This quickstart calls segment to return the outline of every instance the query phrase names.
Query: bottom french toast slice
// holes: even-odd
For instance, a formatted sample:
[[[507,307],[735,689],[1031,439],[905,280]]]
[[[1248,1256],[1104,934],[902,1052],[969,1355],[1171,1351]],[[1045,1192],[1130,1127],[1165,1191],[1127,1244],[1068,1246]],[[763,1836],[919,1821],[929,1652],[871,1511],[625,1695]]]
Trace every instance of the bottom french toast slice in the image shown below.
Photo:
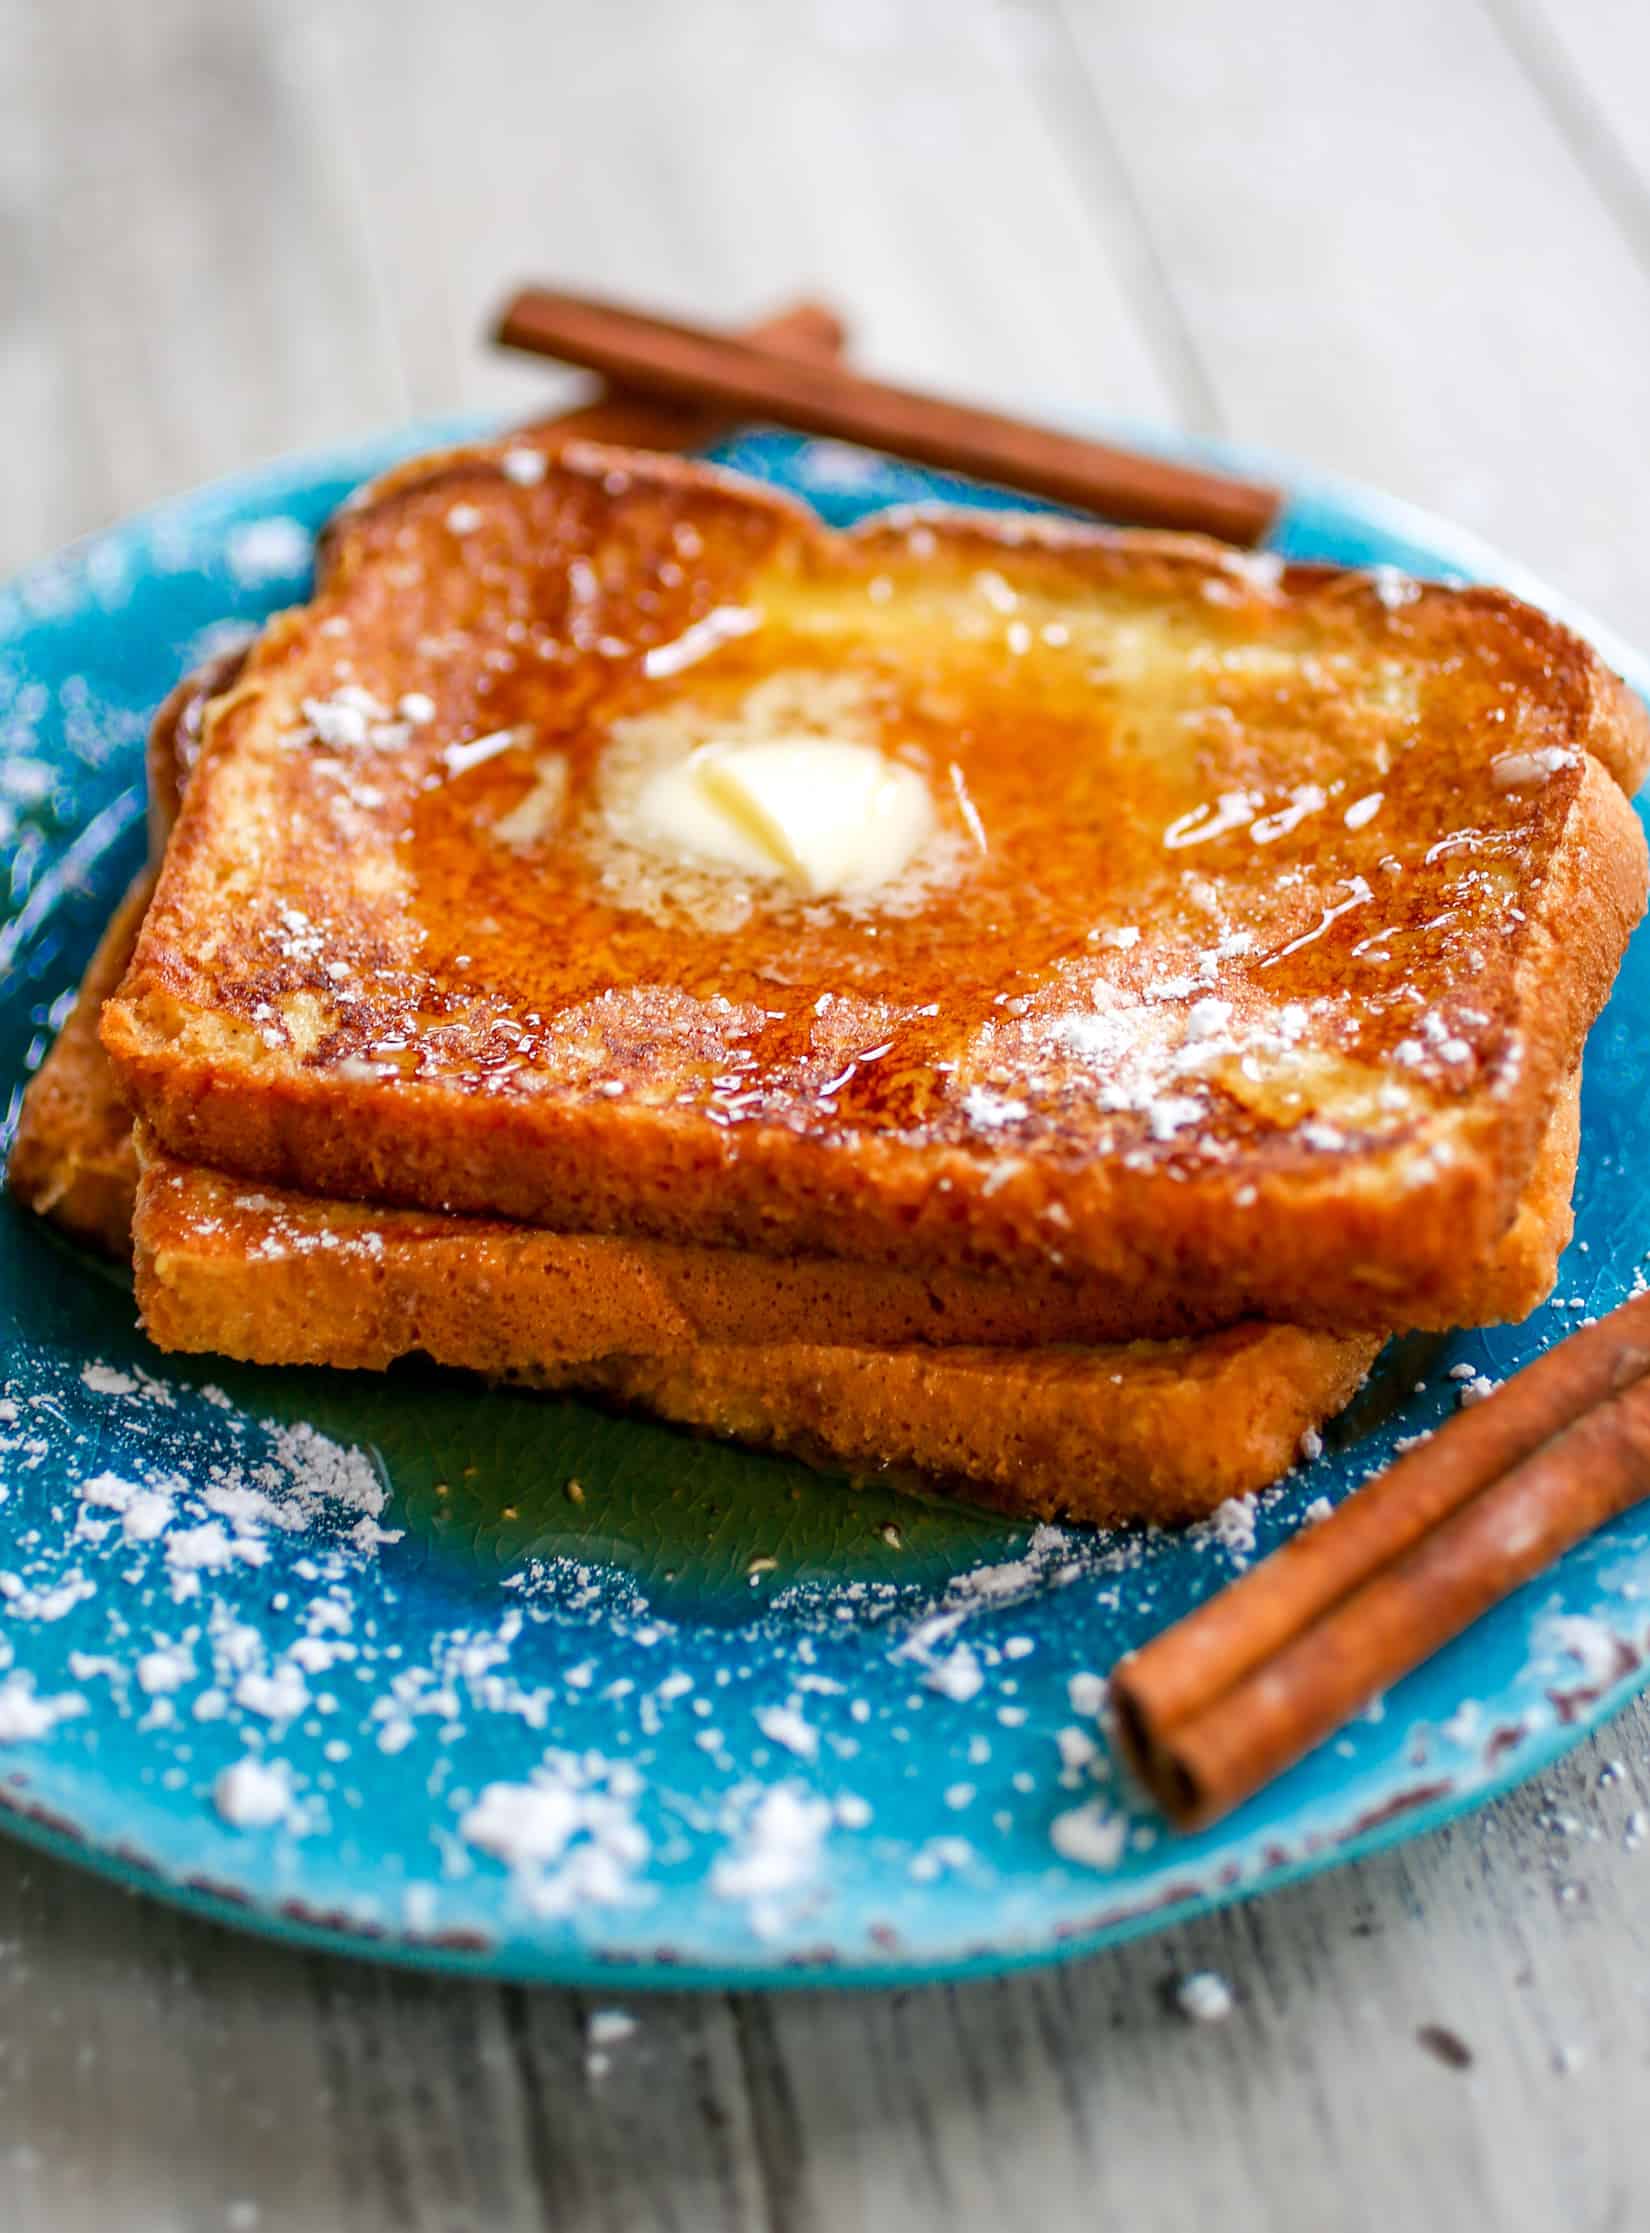
[[[1205,1517],[1224,1501],[1269,1486],[1295,1462],[1306,1436],[1345,1407],[1366,1377],[1383,1340],[1254,1322],[1177,1340],[1005,1352],[976,1347],[879,1349],[800,1343],[709,1345],[672,1355],[616,1357],[528,1379],[640,1407],[667,1420],[855,1474],[903,1478],[1007,1513],[1100,1526],[1179,1526]]]
[[[684,1318],[669,1287],[637,1277],[633,1243],[316,1200],[178,1163],[140,1135],[134,1239],[138,1297],[146,1329],[161,1348],[269,1362],[382,1368],[408,1353],[533,1387],[595,1393],[694,1427],[852,1469],[909,1474],[1003,1509],[1101,1524],[1185,1522],[1276,1478],[1291,1462],[1303,1436],[1343,1407],[1366,1375],[1384,1337],[1253,1323],[1190,1337],[1022,1348],[828,1340],[769,1329],[763,1337],[716,1338]],[[1477,1315],[1550,1280],[1569,1227],[1578,1094],[1571,1084],[1513,1228],[1478,1277]]]
[[[686,1322],[667,1284],[638,1275],[633,1244],[354,1204],[324,1204],[176,1162],[140,1134],[134,1256],[143,1326],[160,1348],[264,1363],[383,1368],[409,1353],[537,1389],[593,1394],[682,1424],[855,1472],[905,1476],[1008,1511],[1102,1524],[1186,1522],[1273,1480],[1293,1462],[1303,1436],[1345,1405],[1367,1374],[1384,1338],[1252,1323],[1176,1339],[1013,1348],[778,1337],[709,1338]]]

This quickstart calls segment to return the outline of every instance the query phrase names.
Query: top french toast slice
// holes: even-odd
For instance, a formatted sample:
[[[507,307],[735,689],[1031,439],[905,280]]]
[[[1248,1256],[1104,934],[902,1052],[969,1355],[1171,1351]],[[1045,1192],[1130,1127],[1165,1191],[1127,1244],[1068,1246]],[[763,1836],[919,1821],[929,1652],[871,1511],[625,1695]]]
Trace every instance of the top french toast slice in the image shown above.
[[[1650,757],[1645,711],[1575,636],[1509,595],[1246,558],[1207,542],[973,513],[903,515],[835,536],[795,506],[707,468],[593,448],[537,449],[519,439],[403,467],[336,522],[315,601],[274,621],[206,720],[201,754],[128,978],[104,1014],[104,1040],[158,1140],[178,1156],[315,1192],[501,1214],[530,1222],[914,1263],[1047,1267],[1218,1323],[1255,1310],[1324,1324],[1417,1313],[1507,1229],[1548,1117],[1644,904],[1645,846],[1626,798]],[[802,732],[874,742],[924,775],[936,829],[891,888],[831,901],[648,852],[627,817],[639,781],[705,740]]]

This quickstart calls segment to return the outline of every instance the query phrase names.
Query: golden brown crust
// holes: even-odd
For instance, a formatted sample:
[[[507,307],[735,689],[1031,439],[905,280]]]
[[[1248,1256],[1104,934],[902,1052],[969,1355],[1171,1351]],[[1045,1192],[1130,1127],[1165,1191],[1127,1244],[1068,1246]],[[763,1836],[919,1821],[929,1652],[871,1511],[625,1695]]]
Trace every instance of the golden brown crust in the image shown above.
[[[130,1108],[99,1034],[102,1007],[125,977],[187,781],[198,754],[205,706],[235,679],[245,654],[239,650],[213,657],[174,686],[151,721],[146,743],[150,864],[133,882],[105,928],[59,1034],[24,1091],[5,1176],[13,1193],[31,1209],[111,1257],[130,1262],[137,1173]]]
[[[1634,797],[1650,774],[1650,709],[1622,678],[1589,653],[1588,682],[1591,694],[1591,718],[1586,733],[1586,748],[1604,765],[1626,796]]]
[[[153,874],[146,870],[135,879],[105,930],[58,1037],[25,1090],[6,1171],[8,1187],[28,1207],[111,1256],[129,1261],[137,1168],[130,1111],[97,1033],[101,1007],[123,977],[153,888]]]
[[[676,1357],[616,1359],[574,1372],[562,1383],[643,1407],[673,1421],[847,1469],[915,1475],[973,1500],[1019,1515],[1078,1520],[1099,1526],[1184,1524],[1277,1479],[1297,1458],[1303,1436],[1344,1407],[1366,1375],[1380,1346],[1379,1337],[1318,1335],[1296,1328],[1247,1324],[1192,1341],[1082,1350],[1044,1349],[1004,1361],[998,1352],[976,1349],[871,1351],[803,1344],[697,1350]]]
[[[497,1378],[611,1354],[665,1355],[700,1349],[788,1344],[822,1347],[975,1346],[1002,1350],[1139,1340],[1139,1328],[1102,1315],[1055,1281],[1008,1282],[941,1273],[926,1276],[832,1259],[775,1259],[619,1237],[557,1234],[498,1221],[319,1200],[178,1162],[145,1138],[135,1228],[139,1302],[149,1331],[163,1348],[215,1349],[248,1361],[379,1369],[414,1351]],[[1456,1296],[1458,1319],[1524,1317],[1551,1289],[1558,1255],[1568,1239],[1577,1143],[1577,1085],[1566,1089],[1514,1227]]]
[[[519,1373],[525,1361],[784,1340],[867,1346],[981,1344],[1007,1351],[1049,1344],[1140,1338],[1140,1321],[1050,1273],[1018,1281],[941,1269],[926,1273],[829,1258],[779,1258],[623,1236],[561,1234],[505,1221],[324,1200],[179,1162],[147,1142],[136,1223],[140,1303],[152,1336],[164,1347],[214,1346],[248,1360],[380,1368],[414,1350],[497,1377]],[[1186,1331],[1172,1321],[1150,1329],[1158,1338]]]
[[[1417,589],[1239,559],[1195,541],[957,519],[830,539],[793,510],[693,468],[574,448],[523,489],[483,450],[408,469],[341,524],[317,605],[275,624],[210,720],[203,782],[193,786],[150,923],[104,1036],[151,1123],[175,1154],[313,1191],[497,1213],[529,1223],[1017,1275],[1050,1259],[1158,1321],[1181,1310],[1218,1322],[1255,1310],[1333,1325],[1431,1316],[1508,1224],[1554,1101],[1644,900],[1643,839],[1602,769],[1630,779],[1644,760],[1644,719],[1574,637],[1499,592]],[[1220,652],[1191,797],[1294,769],[1327,798],[1384,765],[1387,804],[1363,822],[1303,805],[1276,813],[1264,857],[1214,841],[1196,855],[1221,931],[1250,941],[1167,992],[1196,911],[1182,875],[1135,861],[1126,896],[1148,908],[1135,952],[1061,947],[1056,931],[1103,916],[1108,890],[1026,886],[1025,859],[1052,885],[1065,825],[1038,827],[1023,769],[969,764],[1004,837],[1001,891],[978,869],[967,904],[1039,919],[1040,958],[1007,1011],[991,1003],[1029,947],[948,908],[943,956],[921,907],[903,927],[786,923],[753,948],[604,915],[572,847],[500,866],[474,832],[528,780],[505,751],[465,787],[442,779],[448,741],[521,709],[601,735],[612,707],[656,703],[625,658],[749,591],[808,620],[879,579],[957,610],[984,552],[1024,608],[1106,612]],[[343,800],[301,710],[347,658],[385,702],[432,679],[421,653],[435,623],[472,632],[435,722]],[[1267,1042],[1271,1094],[1289,1028],[1318,1067],[1291,1112],[1253,1105],[1235,1070],[1182,1071],[1176,1037],[1208,985],[1233,1009],[1238,1047]],[[476,700],[504,610],[548,631],[544,670]],[[1157,776],[1133,754],[1146,799],[1114,789],[1112,821],[1161,813]],[[600,556],[582,620],[557,603],[584,550]],[[659,568],[686,528],[704,555],[668,590]],[[973,1094],[995,1079],[1020,1116],[983,1127]],[[816,982],[847,983],[831,1032],[815,1030]],[[622,648],[595,660],[566,650],[586,622]],[[446,526],[457,509],[482,521],[461,562]],[[1137,728],[1156,702],[1131,685],[1117,702]],[[888,1035],[899,1050],[879,1071],[853,1065]],[[1074,1025],[1129,1021],[1117,1049]],[[957,1012],[925,1031],[931,989]],[[709,666],[750,680],[736,646]],[[737,1111],[717,1080],[744,1070]],[[1235,746],[1212,716],[1238,706]]]
[[[414,1351],[498,1379],[597,1392],[677,1421],[847,1467],[902,1469],[1004,1509],[1114,1522],[1179,1522],[1272,1479],[1290,1463],[1301,1436],[1343,1405],[1376,1354],[1382,1337],[1250,1324],[1182,1340],[1052,1344],[1018,1350],[965,1343],[934,1347],[935,1327],[905,1331],[899,1287],[878,1288],[862,1267],[758,1259],[286,1196],[178,1163],[146,1147],[135,1228],[138,1295],[147,1331],[160,1346],[259,1361],[379,1369]],[[1475,1280],[1474,1306],[1488,1315],[1526,1312],[1547,1292],[1569,1229],[1579,1090],[1570,1082],[1513,1229]],[[852,1329],[875,1326],[875,1347]]]
[[[1098,1522],[1178,1524],[1273,1479],[1292,1462],[1303,1433],[1343,1406],[1370,1367],[1381,1340],[1251,1324],[1183,1341],[1012,1350],[767,1339],[706,1340],[705,1327],[733,1325],[728,1294],[709,1284],[690,1298],[655,1273],[648,1256],[710,1256],[493,1226],[470,1238],[463,1220],[346,1210],[340,1217],[150,1156],[141,1179],[136,1230],[139,1299],[146,1329],[159,1346],[269,1362],[381,1368],[409,1351],[515,1383],[596,1393],[684,1424],[849,1469],[907,1474],[1008,1511]],[[795,1331],[793,1267],[773,1266],[772,1324]]]
[[[148,728],[146,750],[150,865],[158,871],[180,809],[183,793],[200,752],[207,706],[234,684],[245,661],[245,649],[223,651],[183,677],[162,702]]]
[[[1447,1312],[1425,1323],[1430,1328],[1522,1322],[1553,1292],[1559,1259],[1574,1234],[1573,1195],[1580,1148],[1581,1075],[1578,1068],[1561,1089],[1529,1181],[1511,1226],[1483,1265],[1460,1280]]]

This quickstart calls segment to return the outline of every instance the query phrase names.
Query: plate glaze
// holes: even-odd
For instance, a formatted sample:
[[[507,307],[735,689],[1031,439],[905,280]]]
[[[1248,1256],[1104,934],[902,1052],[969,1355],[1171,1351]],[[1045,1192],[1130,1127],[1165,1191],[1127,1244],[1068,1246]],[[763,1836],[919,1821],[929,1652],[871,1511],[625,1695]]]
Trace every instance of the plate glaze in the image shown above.
[[[1628,1515],[1494,1613],[1316,1756],[1209,1834],[1168,1833],[1092,1742],[1094,1679],[1140,1642],[1456,1405],[1460,1367],[1498,1377],[1636,1285],[1649,1232],[1637,1137],[1650,1032],[1650,942],[1640,935],[1588,1053],[1577,1229],[1554,1301],[1523,1328],[1396,1343],[1322,1455],[1248,1512],[1180,1537],[1023,1529],[557,1400],[491,1389],[412,1363],[383,1379],[159,1358],[135,1330],[129,1285],[6,1202],[1,1209],[0,1822],[58,1853],[228,1921],[352,1952],[525,1980],[716,1985],[957,1977],[1083,1951],[1417,1834],[1544,1766],[1635,1691],[1650,1642],[1650,1516]],[[217,483],[80,545],[0,591],[0,820],[9,877],[0,942],[0,1059],[15,1098],[142,847],[141,738],[150,707],[221,634],[305,593],[313,532],[356,481],[400,455],[478,429],[449,423]],[[1207,443],[1196,454],[1278,477],[1291,493],[1275,546],[1290,554],[1501,581],[1578,620],[1518,568],[1406,506]],[[830,444],[752,431],[716,454],[845,520],[911,498],[1007,499]],[[1645,668],[1589,630],[1642,691]]]

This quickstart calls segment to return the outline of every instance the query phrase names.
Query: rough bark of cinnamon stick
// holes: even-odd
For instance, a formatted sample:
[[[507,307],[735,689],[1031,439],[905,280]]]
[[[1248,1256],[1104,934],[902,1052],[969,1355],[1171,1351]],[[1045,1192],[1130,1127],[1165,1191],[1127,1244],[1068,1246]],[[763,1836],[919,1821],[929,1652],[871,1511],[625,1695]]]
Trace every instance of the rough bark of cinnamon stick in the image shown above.
[[[1074,505],[1122,522],[1204,531],[1244,545],[1260,540],[1276,516],[1281,500],[1276,490],[1116,449],[972,407],[869,380],[830,363],[797,363],[747,340],[564,293],[528,288],[508,303],[496,330],[501,343],[599,371],[625,388],[733,411],[796,429],[839,438]]]
[[[551,431],[567,439],[583,439],[629,447],[682,451],[708,446],[737,423],[727,410],[717,405],[698,405],[611,387],[587,403],[531,423],[537,431]],[[827,363],[840,358],[847,344],[847,331],[839,315],[827,305],[806,298],[742,330],[739,337],[780,356]]]
[[[1292,1539],[1255,1570],[1122,1664],[1113,1682],[1121,1735],[1138,1772],[1172,1819],[1189,1828],[1215,1820],[1329,1735],[1355,1711],[1471,1624],[1482,1612],[1650,1489],[1650,1295],[1576,1334],[1348,1499],[1328,1520]]]

